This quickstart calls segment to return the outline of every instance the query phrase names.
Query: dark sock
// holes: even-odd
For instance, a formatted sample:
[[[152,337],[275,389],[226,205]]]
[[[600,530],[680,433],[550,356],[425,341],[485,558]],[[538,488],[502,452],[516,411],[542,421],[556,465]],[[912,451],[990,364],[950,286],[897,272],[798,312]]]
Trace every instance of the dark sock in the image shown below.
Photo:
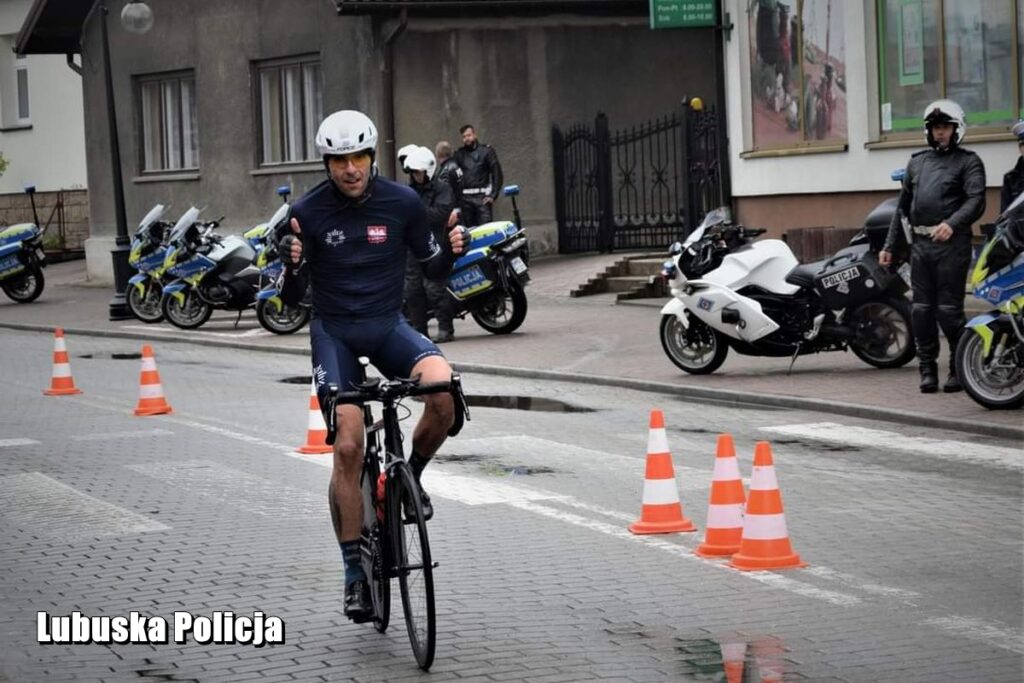
[[[411,470],[417,482],[419,483],[422,472],[431,458],[425,458],[413,450],[408,462]]]
[[[353,541],[339,543],[340,544],[345,570],[345,585],[348,586],[353,582],[359,580],[366,580],[366,576],[361,563],[361,554],[360,543],[357,539]]]

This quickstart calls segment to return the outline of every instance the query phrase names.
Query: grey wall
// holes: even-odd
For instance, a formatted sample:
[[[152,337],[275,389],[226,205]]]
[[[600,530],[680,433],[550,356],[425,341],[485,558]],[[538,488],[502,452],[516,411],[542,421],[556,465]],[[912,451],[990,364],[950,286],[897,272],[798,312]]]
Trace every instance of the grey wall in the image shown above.
[[[297,196],[324,178],[317,164],[272,174],[258,168],[256,156],[257,122],[250,75],[252,61],[320,52],[326,113],[341,108],[363,109],[382,127],[381,39],[394,23],[364,17],[338,16],[326,0],[148,0],[157,21],[147,36],[129,35],[112,14],[109,25],[129,233],[149,206],[171,202],[177,215],[194,203],[207,206],[206,217],[226,216],[226,231],[264,221],[279,202],[273,188],[289,182]],[[561,16],[547,18],[501,18],[485,20],[412,20],[395,44],[395,115],[398,146],[410,142],[431,146],[444,137],[459,146],[458,126],[474,122],[482,140],[495,146],[504,165],[506,180],[523,186],[521,207],[538,254],[557,249],[550,125],[591,121],[599,109],[608,113],[613,130],[673,111],[684,93],[714,99],[713,39],[710,30],[650,31],[644,17],[622,19]],[[133,77],[178,69],[195,69],[201,166],[198,178],[189,180],[141,179]],[[107,245],[115,230],[98,14],[86,24],[82,58],[92,236]],[[510,216],[508,201],[500,201],[498,217]]]

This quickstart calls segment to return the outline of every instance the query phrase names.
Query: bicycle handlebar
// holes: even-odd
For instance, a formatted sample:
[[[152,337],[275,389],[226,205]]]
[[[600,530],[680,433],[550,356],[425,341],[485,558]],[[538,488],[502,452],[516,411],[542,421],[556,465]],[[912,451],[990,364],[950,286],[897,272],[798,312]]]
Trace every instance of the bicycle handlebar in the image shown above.
[[[383,382],[378,378],[374,378],[361,385],[356,385],[355,391],[338,392],[338,387],[332,384],[328,388],[328,396],[323,409],[327,432],[325,444],[333,445],[337,435],[337,423],[336,406],[340,403],[361,403],[367,401],[378,401],[386,404],[407,397],[450,392],[454,383],[451,380],[421,384],[418,377],[406,379],[400,378]]]

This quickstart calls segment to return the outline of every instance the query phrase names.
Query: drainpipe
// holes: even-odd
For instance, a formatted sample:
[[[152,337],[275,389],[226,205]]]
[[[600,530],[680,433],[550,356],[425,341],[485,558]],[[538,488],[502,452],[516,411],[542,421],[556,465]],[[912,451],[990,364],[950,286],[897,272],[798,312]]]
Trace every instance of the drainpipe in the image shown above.
[[[67,65],[77,74],[81,77],[82,75],[82,67],[75,63],[73,53],[67,53],[66,56]]]
[[[384,49],[382,73],[383,89],[382,119],[384,126],[384,142],[381,155],[378,156],[378,164],[382,167],[384,174],[393,178],[397,178],[396,161],[395,121],[394,62],[394,43],[407,27],[407,9],[403,8],[399,13],[398,22],[384,39]]]

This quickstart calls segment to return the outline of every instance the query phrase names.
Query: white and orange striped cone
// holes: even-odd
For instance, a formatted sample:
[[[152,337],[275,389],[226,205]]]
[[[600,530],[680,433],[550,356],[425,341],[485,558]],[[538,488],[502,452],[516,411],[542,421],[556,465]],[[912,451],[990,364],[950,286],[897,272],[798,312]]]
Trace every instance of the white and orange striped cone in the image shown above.
[[[785,661],[784,657],[785,651],[782,640],[775,636],[762,636],[754,641],[751,647],[761,683],[783,683],[785,671]]]
[[[792,549],[785,521],[781,495],[776,478],[771,448],[769,442],[758,442],[755,447],[755,455],[740,547],[739,551],[733,555],[729,565],[740,570],[765,570],[803,567],[807,566]]]
[[[327,428],[319,403],[314,380],[311,384],[311,391],[309,403],[308,425],[306,443],[296,449],[299,453],[308,454],[321,454],[333,452],[332,446],[326,444]]]
[[[153,351],[150,345],[144,345],[142,351],[139,393],[139,400],[134,412],[135,416],[149,416],[173,413],[173,409],[167,402],[164,396],[160,378]]]
[[[52,396],[82,394],[81,390],[75,387],[74,381],[71,372],[63,328],[55,328],[55,335],[51,381],[50,389],[44,390],[45,395]]]
[[[679,496],[671,455],[669,451],[663,413],[659,410],[652,410],[650,415],[648,449],[640,519],[627,527],[633,534],[655,534],[697,531],[692,521],[684,516]]]
[[[745,660],[747,648],[747,643],[743,641],[738,641],[728,642],[722,641],[720,645],[722,656],[724,672],[727,683],[742,683],[745,665]]]
[[[728,434],[723,434],[718,437],[706,525],[705,541],[694,550],[697,555],[704,557],[731,555],[739,551],[743,528],[743,510],[745,502],[745,496],[741,479],[732,436]]]

